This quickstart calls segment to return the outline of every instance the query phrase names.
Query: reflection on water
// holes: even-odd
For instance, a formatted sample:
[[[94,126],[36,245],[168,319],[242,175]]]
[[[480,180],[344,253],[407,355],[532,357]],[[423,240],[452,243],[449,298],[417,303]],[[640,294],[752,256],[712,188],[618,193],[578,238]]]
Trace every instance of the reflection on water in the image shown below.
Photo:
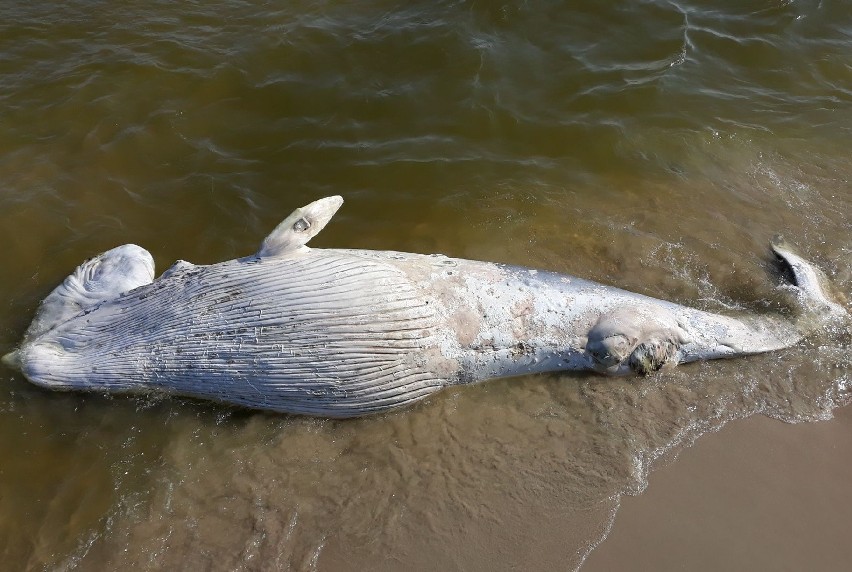
[[[830,273],[840,292],[852,292],[848,142],[852,121],[846,48],[852,25],[848,11],[831,2],[721,2],[711,11],[689,2],[585,3],[569,8],[558,2],[289,3],[286,7],[222,0],[196,6],[166,3],[11,3],[0,26],[0,180],[1,254],[0,353],[12,347],[28,324],[38,301],[86,257],[121,243],[136,242],[152,252],[161,271],[178,258],[204,264],[254,252],[263,236],[294,208],[322,195],[343,194],[348,202],[314,245],[432,252],[553,269],[711,310],[768,311],[783,307],[783,295],[774,290],[766,243],[779,230]],[[240,411],[185,400],[154,397],[133,399],[47,393],[5,370],[0,398],[0,540],[8,566],[72,569],[192,567],[357,569],[574,568],[606,534],[621,494],[641,493],[654,460],[735,419],[761,413],[789,421],[821,420],[851,400],[850,334],[844,325],[779,354],[689,366],[643,379],[571,375],[524,377],[445,391],[406,411],[340,423]]]

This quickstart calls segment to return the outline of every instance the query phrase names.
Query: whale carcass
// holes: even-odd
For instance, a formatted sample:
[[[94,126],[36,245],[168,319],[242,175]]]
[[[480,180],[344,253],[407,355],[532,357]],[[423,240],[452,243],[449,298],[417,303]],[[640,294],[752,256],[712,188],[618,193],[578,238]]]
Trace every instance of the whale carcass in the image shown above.
[[[526,373],[566,370],[592,370],[608,374],[647,373],[679,363],[773,351],[797,343],[810,329],[846,313],[825,291],[821,272],[777,240],[771,248],[789,268],[799,308],[797,319],[763,316],[732,317],[714,314],[557,273],[442,256],[366,250],[309,249],[305,244],[322,229],[344,201],[338,196],[321,199],[295,211],[266,238],[256,255],[205,266],[180,261],[155,280],[152,255],[136,245],[119,246],[83,263],[43,301],[19,348],[3,358],[33,383],[52,389],[116,392],[161,391],[273,411],[347,418],[410,404],[446,386]]]

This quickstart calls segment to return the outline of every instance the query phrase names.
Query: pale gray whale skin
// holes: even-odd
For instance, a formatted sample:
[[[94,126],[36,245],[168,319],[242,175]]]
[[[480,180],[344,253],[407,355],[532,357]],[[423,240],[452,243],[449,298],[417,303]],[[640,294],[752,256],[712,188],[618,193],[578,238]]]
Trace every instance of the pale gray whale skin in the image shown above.
[[[338,196],[321,199],[295,211],[267,237],[256,255],[206,266],[179,261],[155,281],[153,259],[147,251],[135,245],[120,246],[83,263],[43,301],[18,350],[2,358],[36,385],[54,389],[117,392],[162,391],[264,410],[334,417],[349,417],[383,411],[415,402],[446,386],[527,373],[567,370],[593,370],[607,374],[644,373],[685,362],[758,353],[790,347],[812,330],[847,313],[827,296],[821,272],[777,240],[771,248],[789,266],[794,282],[786,287],[796,294],[797,316],[793,319],[765,316],[732,317],[714,314],[576,278],[545,271],[431,255],[359,250],[311,249],[304,245],[328,223],[344,200]]]

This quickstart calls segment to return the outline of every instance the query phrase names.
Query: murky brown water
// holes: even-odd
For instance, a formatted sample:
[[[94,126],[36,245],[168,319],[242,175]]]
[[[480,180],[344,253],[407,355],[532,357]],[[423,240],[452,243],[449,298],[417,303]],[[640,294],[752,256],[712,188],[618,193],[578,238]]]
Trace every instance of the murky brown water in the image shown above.
[[[762,311],[781,307],[767,252],[767,240],[778,230],[827,270],[841,293],[852,293],[852,253],[849,143],[852,132],[852,69],[849,58],[852,14],[841,2],[816,1],[678,2],[444,2],[290,2],[277,7],[251,1],[224,0],[201,3],[7,2],[0,18],[0,286],[0,353],[14,347],[40,299],[87,256],[130,241],[151,250],[161,271],[178,258],[206,264],[254,252],[264,235],[295,207],[327,194],[342,194],[348,203],[312,245],[431,252],[553,269],[707,309]],[[524,377],[445,391],[411,409],[361,420],[336,422],[239,411],[189,400],[49,394],[4,369],[0,394],[0,538],[3,564],[15,569],[138,569],[574,569],[606,537],[621,495],[642,492],[655,461],[734,419],[763,414],[787,421],[821,421],[852,400],[850,333],[840,327],[778,354],[688,366],[640,380],[571,375]]]

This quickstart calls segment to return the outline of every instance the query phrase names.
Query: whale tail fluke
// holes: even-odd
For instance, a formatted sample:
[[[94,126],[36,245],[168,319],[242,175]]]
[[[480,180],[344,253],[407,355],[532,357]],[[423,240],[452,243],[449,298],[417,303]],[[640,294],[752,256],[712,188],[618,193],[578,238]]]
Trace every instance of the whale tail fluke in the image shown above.
[[[797,254],[779,235],[771,240],[771,248],[786,271],[788,280],[781,288],[791,293],[795,307],[795,315],[791,317],[776,315],[757,315],[727,316],[685,308],[679,309],[679,319],[689,332],[690,341],[680,347],[677,363],[681,363],[703,359],[712,359],[760,353],[782,349],[795,345],[805,337],[833,324],[841,324],[848,320],[848,314],[844,306],[835,299],[829,280],[821,270]]]
[[[796,326],[804,336],[820,327],[827,322],[848,318],[848,313],[843,305],[834,298],[843,297],[839,293],[835,296],[831,289],[829,280],[821,270],[794,252],[792,248],[780,235],[776,235],[771,242],[771,248],[776,256],[786,267],[792,276],[792,283],[786,286],[793,290],[800,314],[797,318]]]

